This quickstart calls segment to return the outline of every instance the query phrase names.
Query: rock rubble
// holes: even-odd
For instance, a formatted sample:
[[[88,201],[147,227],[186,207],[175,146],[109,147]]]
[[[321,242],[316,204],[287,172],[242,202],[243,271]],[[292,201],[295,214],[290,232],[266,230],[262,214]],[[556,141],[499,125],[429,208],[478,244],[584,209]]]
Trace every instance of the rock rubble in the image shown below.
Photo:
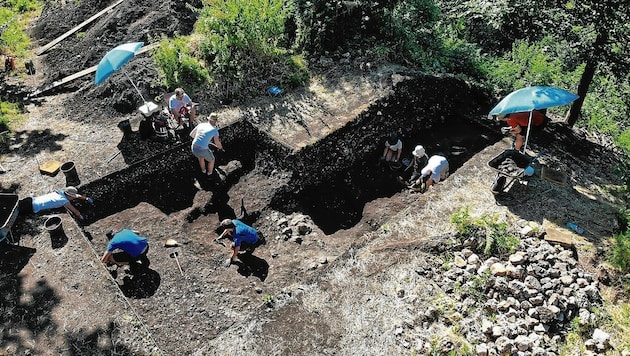
[[[598,283],[591,275],[578,269],[577,253],[571,248],[551,244],[539,238],[524,236],[516,250],[504,258],[492,257],[484,258],[476,253],[476,243],[469,241],[456,249],[445,273],[438,271],[422,271],[426,275],[433,276],[437,285],[456,301],[455,311],[463,317],[461,334],[474,348],[474,353],[479,356],[492,355],[558,355],[560,347],[572,324],[576,323],[583,329],[594,330],[591,338],[585,342],[585,348],[595,354],[603,353],[610,348],[610,335],[597,327],[598,318],[594,310],[602,304]],[[423,313],[423,325],[427,327],[441,321],[431,309]],[[439,351],[446,353],[454,350],[454,343],[441,342]]]

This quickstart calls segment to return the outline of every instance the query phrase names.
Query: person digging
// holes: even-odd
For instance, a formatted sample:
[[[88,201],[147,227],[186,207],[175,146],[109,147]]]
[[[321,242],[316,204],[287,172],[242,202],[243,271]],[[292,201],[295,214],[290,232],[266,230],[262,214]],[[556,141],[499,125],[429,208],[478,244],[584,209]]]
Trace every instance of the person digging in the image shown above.
[[[73,204],[74,202],[83,201],[93,205],[94,199],[79,194],[77,188],[72,186],[69,186],[44,195],[21,199],[18,204],[18,214],[21,215],[36,213],[49,210],[61,208],[66,208],[80,222],[85,221],[85,217]]]
[[[449,176],[449,164],[446,158],[441,154],[437,154],[430,157],[426,166],[421,171],[421,176],[409,187],[414,191],[424,192],[431,186],[445,179]]]
[[[220,236],[214,240],[222,244],[221,240],[225,238],[232,240],[232,251],[229,258],[224,261],[224,266],[227,267],[236,262],[236,258],[239,256],[239,252],[249,254],[253,253],[254,249],[262,244],[262,240],[259,236],[257,230],[237,219],[224,219],[220,224],[216,232],[220,232]]]
[[[202,174],[207,174],[208,178],[212,176],[214,172],[215,157],[209,147],[211,144],[221,151],[224,150],[219,136],[219,132],[216,126],[218,116],[215,112],[208,116],[207,121],[196,126],[190,134],[192,138],[191,150],[194,156],[198,158],[200,168]]]
[[[115,233],[113,230],[105,234],[109,240],[107,248],[101,260],[104,263],[108,266],[115,265],[118,267],[124,265],[130,264],[131,272],[138,272],[144,269],[147,269],[150,263],[147,254],[149,247],[147,237],[140,236],[138,232],[130,229],[123,229]]]

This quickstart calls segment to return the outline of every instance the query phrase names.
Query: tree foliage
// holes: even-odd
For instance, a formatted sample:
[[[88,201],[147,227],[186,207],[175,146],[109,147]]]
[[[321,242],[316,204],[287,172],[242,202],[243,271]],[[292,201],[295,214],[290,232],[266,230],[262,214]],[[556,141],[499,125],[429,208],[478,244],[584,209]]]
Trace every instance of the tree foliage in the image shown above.
[[[578,124],[602,131],[616,133],[619,142],[626,142],[630,134],[621,134],[630,124],[628,113],[629,61],[627,57],[629,39],[628,4],[621,0],[567,2],[556,0],[387,0],[383,1],[235,0],[206,0],[201,10],[194,34],[167,46],[162,60],[166,81],[172,85],[190,80],[203,84],[206,73],[217,88],[232,86],[232,91],[259,93],[262,86],[281,84],[300,85],[308,78],[308,59],[348,52],[352,57],[365,56],[374,61],[394,62],[427,72],[456,74],[496,88],[499,95],[530,85],[558,86],[577,93],[580,97],[572,107],[569,124],[575,123],[577,110],[585,119]]]
[[[163,40],[156,63],[161,68],[167,86],[182,86],[188,83],[197,84],[208,83],[212,89],[221,91],[225,96],[246,95],[250,92],[259,92],[261,87],[270,85],[303,83],[307,76],[305,67],[297,55],[290,51],[284,26],[292,9],[290,1],[277,0],[205,0],[203,8],[199,10],[199,15],[193,35]]]

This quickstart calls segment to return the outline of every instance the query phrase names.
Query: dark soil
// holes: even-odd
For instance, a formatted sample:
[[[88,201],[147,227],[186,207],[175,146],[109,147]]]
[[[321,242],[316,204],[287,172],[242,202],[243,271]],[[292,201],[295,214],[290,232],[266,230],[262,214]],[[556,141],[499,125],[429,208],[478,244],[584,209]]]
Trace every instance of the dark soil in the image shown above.
[[[220,93],[190,93],[201,104],[200,113],[221,112],[221,137],[226,152],[216,152],[221,177],[204,178],[186,143],[141,140],[137,127],[143,118],[133,110],[142,103],[124,76],[118,74],[96,88],[90,75],[45,93],[26,104],[30,116],[4,144],[2,190],[24,196],[41,194],[66,184],[64,175],[43,176],[36,170],[43,159],[75,162],[81,182],[80,192],[95,199],[94,205],[78,206],[88,219],[80,224],[61,211],[63,232],[48,233],[43,227],[49,214],[19,217],[12,231],[19,243],[1,246],[0,268],[3,293],[2,354],[126,355],[137,354],[321,354],[350,353],[337,326],[339,315],[317,313],[301,307],[314,283],[324,289],[339,268],[370,251],[370,244],[380,243],[377,234],[387,225],[421,210],[428,220],[425,234],[413,237],[418,240],[440,234],[431,228],[462,204],[511,214],[542,223],[543,218],[559,222],[576,218],[580,210],[565,204],[563,191],[538,179],[533,189],[547,189],[556,201],[544,203],[536,192],[514,190],[517,195],[528,197],[523,204],[513,204],[514,195],[495,198],[488,192],[494,173],[485,163],[504,148],[497,124],[482,118],[495,99],[460,79],[423,76],[398,67],[366,72],[354,67],[320,67],[314,62],[313,70],[328,95],[322,95],[313,87],[298,89],[281,98],[260,97],[242,98],[228,106],[220,105]],[[84,30],[84,35],[70,37],[39,58],[36,85],[20,83],[18,77],[5,77],[5,93],[25,93],[95,64],[108,49],[127,41],[150,41],[157,36],[190,32],[195,14],[182,2],[125,2]],[[402,136],[406,158],[416,144],[423,144],[429,153],[446,153],[451,165],[451,177],[425,194],[410,194],[395,178],[405,174],[378,161],[384,139],[393,131]],[[552,124],[534,136],[532,150],[550,149],[546,164],[583,171],[581,163],[599,159],[612,167],[615,157],[603,147],[584,139],[562,124]],[[150,238],[149,270],[135,272],[103,267],[99,259],[107,244],[106,231],[129,226]],[[248,213],[245,219],[265,236],[267,242],[229,268],[221,266],[230,249],[213,241],[219,220],[241,215],[243,206]],[[49,4],[32,31],[41,46],[109,4],[100,0]],[[157,73],[148,55],[140,55],[124,67],[148,99],[169,91],[157,84]],[[580,222],[591,230],[593,241],[616,230],[610,218],[597,218],[610,210],[597,206],[591,220]],[[592,174],[570,176],[571,182],[585,186],[615,181],[608,171],[593,178]],[[391,266],[389,259],[409,260],[406,251],[398,251],[380,261]],[[130,119],[134,132],[124,135],[115,124]],[[433,217],[427,204],[443,207],[449,196],[453,204]],[[553,211],[538,215],[531,207],[555,204]],[[163,247],[166,239],[176,239],[178,248]],[[465,202],[459,196],[461,188],[471,194]],[[388,267],[375,264],[373,277]],[[595,203],[573,197],[588,209]],[[332,309],[338,300],[318,301]],[[357,296],[379,292],[357,289]],[[382,333],[381,326],[374,326],[373,333]]]

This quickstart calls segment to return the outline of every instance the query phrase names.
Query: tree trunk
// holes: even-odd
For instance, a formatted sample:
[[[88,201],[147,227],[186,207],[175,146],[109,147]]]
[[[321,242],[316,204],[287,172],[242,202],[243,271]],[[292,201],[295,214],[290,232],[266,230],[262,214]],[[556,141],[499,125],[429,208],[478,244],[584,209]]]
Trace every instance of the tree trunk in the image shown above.
[[[578,99],[572,104],[566,117],[566,121],[569,126],[573,128],[579,117],[584,100],[594,76],[599,60],[599,55],[603,52],[605,43],[608,37],[605,31],[601,29],[593,45],[593,50],[587,61],[584,71],[580,79],[577,91]]]
[[[579,117],[584,100],[586,94],[593,79],[597,64],[592,57],[586,64],[585,68],[580,80],[577,91],[579,98],[575,100],[571,106],[566,118],[567,123],[571,128],[576,123]]]

